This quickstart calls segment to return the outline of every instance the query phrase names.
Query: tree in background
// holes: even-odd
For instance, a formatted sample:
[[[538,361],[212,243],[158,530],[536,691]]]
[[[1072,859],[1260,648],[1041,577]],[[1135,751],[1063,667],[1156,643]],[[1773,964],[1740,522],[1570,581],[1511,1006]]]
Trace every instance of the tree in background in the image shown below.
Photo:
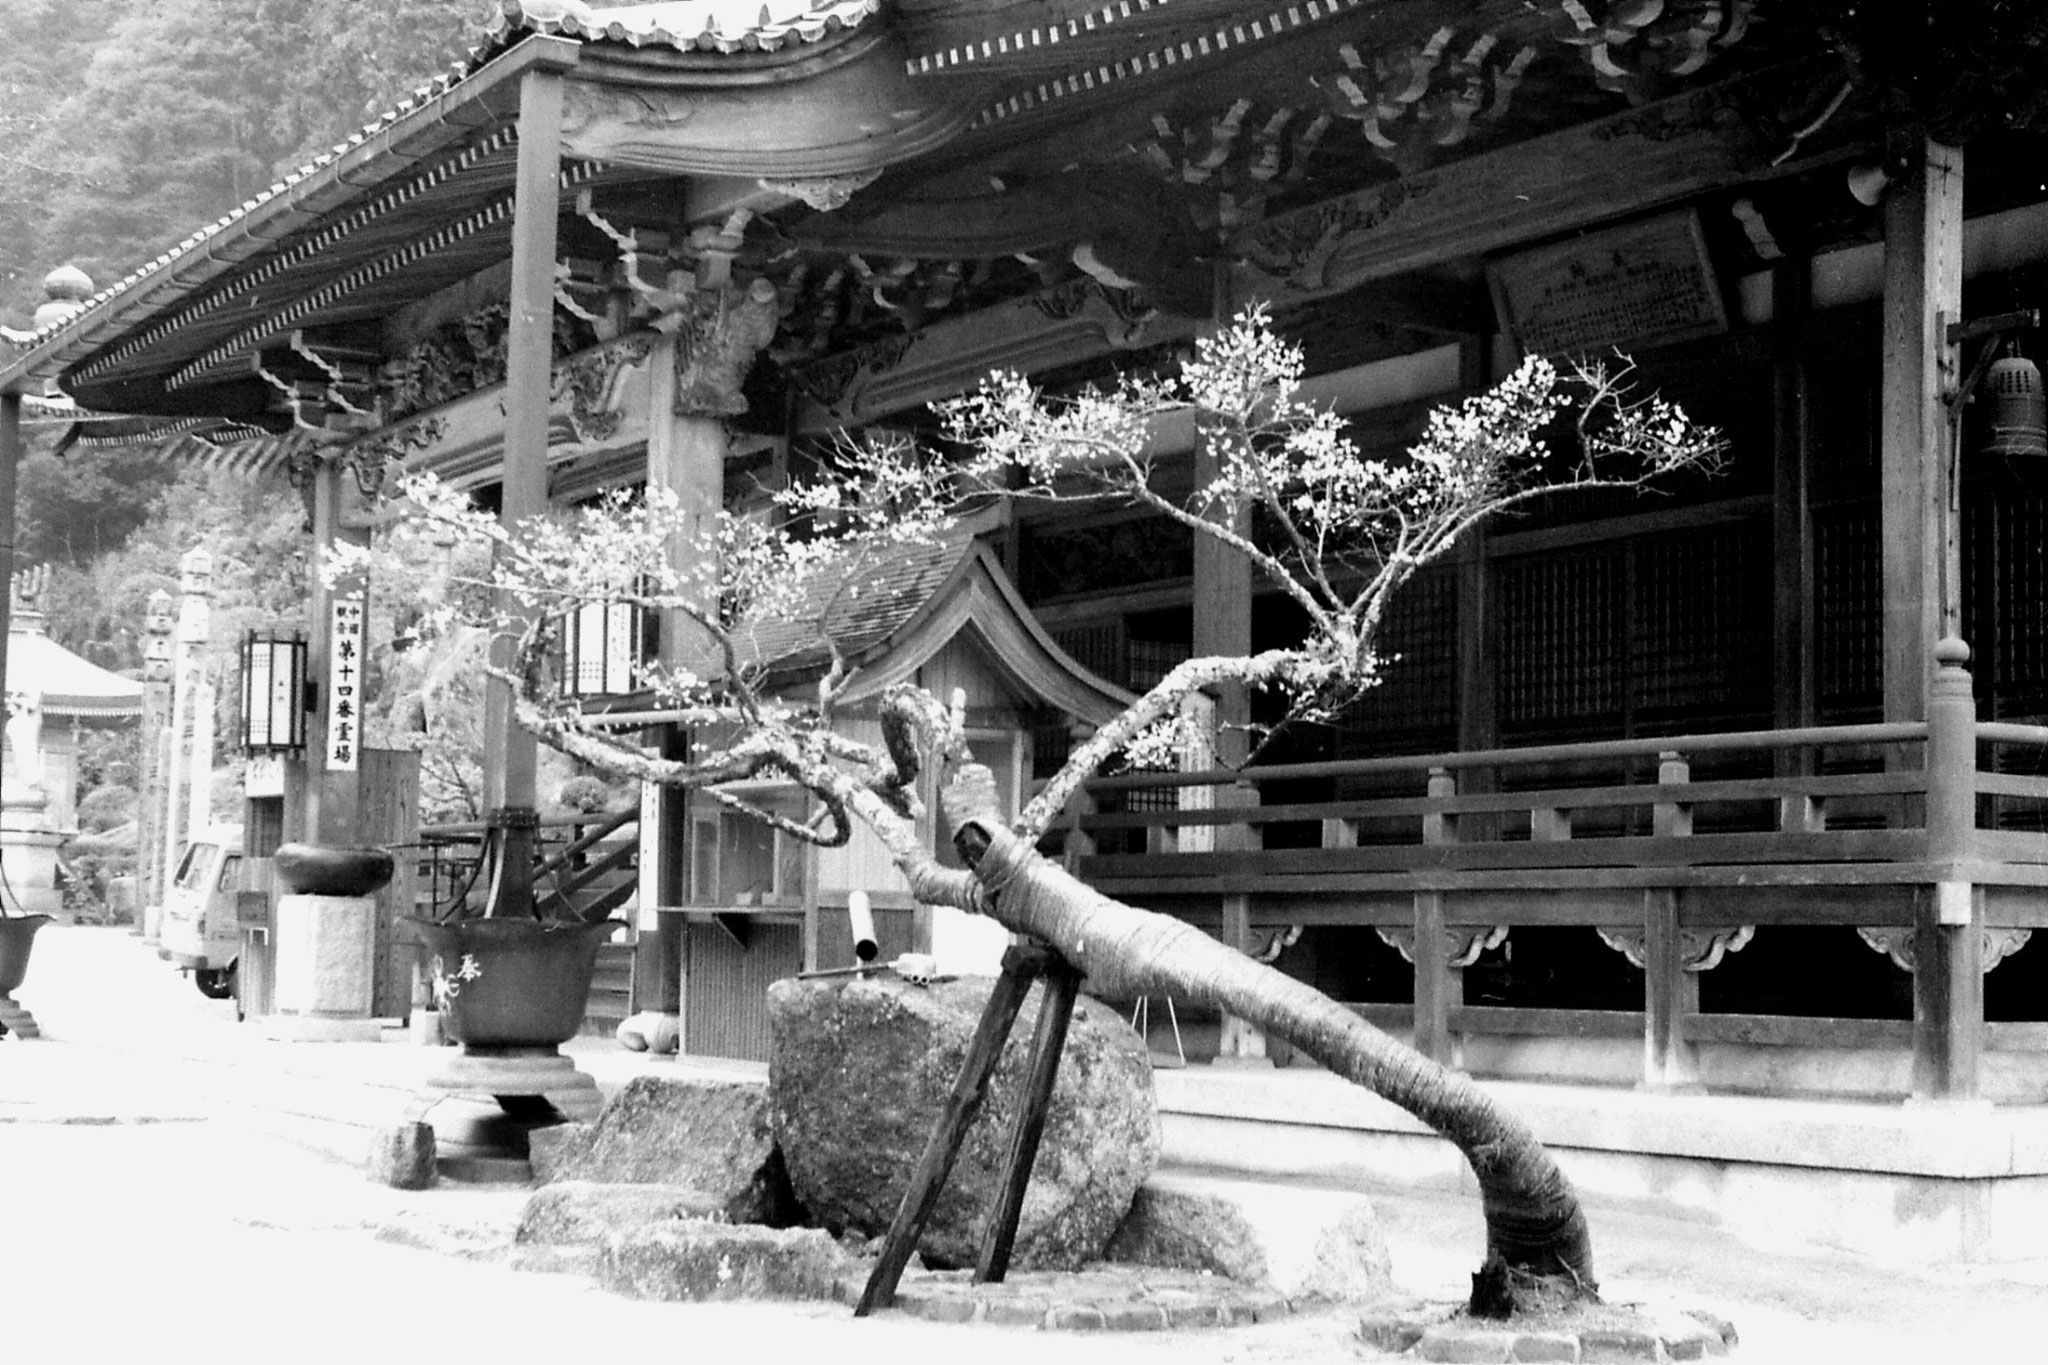
[[[0,304],[24,316],[39,302],[39,282],[51,267],[70,259],[105,287],[175,243],[166,233],[215,220],[342,139],[427,78],[481,28],[481,0],[84,0],[0,0],[0,31],[13,36],[0,50],[0,221]]]
[[[1216,736],[1197,733],[1200,693],[1230,682],[1278,692],[1291,716],[1315,719],[1347,704],[1378,679],[1377,632],[1390,596],[1480,519],[1566,489],[1627,487],[1711,461],[1719,442],[1662,400],[1639,398],[1598,370],[1567,377],[1535,358],[1493,390],[1433,414],[1421,441],[1399,462],[1364,459],[1336,416],[1296,400],[1303,359],[1255,313],[1204,341],[1177,377],[1126,380],[1114,391],[1051,401],[1018,376],[997,376],[943,412],[948,455],[899,440],[848,447],[834,471],[781,492],[782,522],[724,514],[699,531],[661,491],[505,527],[430,480],[407,485],[428,524],[495,551],[491,581],[512,609],[472,619],[512,638],[516,666],[496,675],[514,689],[518,721],[548,744],[605,772],[701,791],[806,843],[841,844],[857,819],[882,841],[920,902],[975,911],[1054,946],[1106,996],[1169,995],[1243,1018],[1419,1118],[1462,1150],[1483,1193],[1488,1258],[1474,1295],[1479,1311],[1594,1293],[1591,1235],[1570,1182],[1529,1129],[1473,1083],[1381,1033],[1344,1006],[1184,922],[1103,897],[1034,850],[1078,787],[1112,759],[1149,763]],[[890,688],[882,705],[884,745],[861,742],[836,723],[855,671],[827,624],[881,585],[906,547],[931,543],[966,511],[993,498],[1123,501],[1170,518],[1239,550],[1308,622],[1299,642],[1246,655],[1189,659],[1082,743],[1023,811],[1001,811],[991,773],[968,752],[964,716],[915,685]],[[584,716],[555,686],[554,621],[585,604],[622,602],[683,615],[707,644],[700,671],[651,669],[643,680],[692,727],[693,759],[669,762]],[[1153,418],[1191,409],[1218,472],[1183,497],[1168,495],[1146,450]],[[794,623],[831,657],[822,678],[800,694],[775,690],[757,630],[786,635]],[[758,777],[791,780],[817,800],[818,817],[803,822],[757,807],[721,785]],[[964,868],[943,866],[917,827],[919,780],[935,770]],[[1568,440],[1541,438],[1574,414]]]

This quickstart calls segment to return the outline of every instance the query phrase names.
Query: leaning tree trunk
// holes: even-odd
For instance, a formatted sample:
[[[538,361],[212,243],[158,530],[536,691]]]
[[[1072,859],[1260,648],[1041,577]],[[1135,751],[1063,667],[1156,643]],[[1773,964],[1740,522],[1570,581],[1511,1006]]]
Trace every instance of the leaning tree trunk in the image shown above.
[[[1107,995],[1164,994],[1223,1009],[1285,1040],[1331,1070],[1405,1110],[1456,1145],[1472,1166],[1482,1195],[1493,1293],[1515,1291],[1498,1283],[1501,1262],[1509,1282],[1565,1287],[1567,1294],[1591,1295],[1596,1288],[1589,1231],[1575,1193],[1560,1167],[1527,1127],[1471,1082],[1384,1034],[1323,993],[1268,967],[1186,923],[1103,896],[1043,857],[1007,830],[971,780],[946,792],[957,844],[992,903],[991,916],[1008,928],[1047,941],[1085,974],[1093,990]],[[1475,1276],[1475,1308],[1489,1289]]]

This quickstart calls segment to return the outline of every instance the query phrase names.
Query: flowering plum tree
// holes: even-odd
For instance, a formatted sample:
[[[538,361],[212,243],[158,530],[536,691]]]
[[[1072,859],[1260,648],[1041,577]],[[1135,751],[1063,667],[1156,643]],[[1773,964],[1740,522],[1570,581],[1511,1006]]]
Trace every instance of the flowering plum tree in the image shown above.
[[[1340,1004],[1182,922],[1102,896],[1033,849],[1081,784],[1119,754],[1143,763],[1183,743],[1196,693],[1230,682],[1278,691],[1291,717],[1329,715],[1375,683],[1382,663],[1373,642],[1392,594],[1480,520],[1561,490],[1626,487],[1714,460],[1719,440],[1666,402],[1631,392],[1625,374],[1529,359],[1493,390],[1436,412],[1403,460],[1365,459],[1335,416],[1298,398],[1302,356],[1253,311],[1205,340],[1178,373],[1055,401],[1018,376],[1000,374],[942,410],[946,440],[939,450],[896,439],[845,443],[828,474],[779,493],[776,519],[725,515],[694,527],[661,491],[507,528],[431,480],[408,486],[419,516],[495,547],[496,629],[517,634],[516,667],[498,676],[515,691],[518,721],[543,741],[609,773],[699,790],[805,841],[838,844],[859,821],[879,837],[921,901],[979,912],[1054,946],[1104,994],[1165,993],[1243,1018],[1419,1118],[1462,1150],[1482,1190],[1492,1281],[1593,1293],[1590,1233],[1570,1183],[1529,1129],[1468,1080],[1381,1033]],[[881,745],[857,741],[840,721],[855,669],[827,627],[836,612],[873,590],[894,557],[945,532],[965,512],[998,498],[1136,503],[1232,546],[1299,607],[1308,624],[1299,643],[1238,656],[1189,658],[1086,739],[1021,812],[1001,812],[988,770],[972,762],[960,716],[938,698],[908,685],[885,694]],[[693,725],[698,750],[687,762],[656,757],[560,700],[553,682],[549,621],[598,601],[680,614],[698,639],[693,668],[651,668],[643,681]],[[1157,418],[1192,412],[1216,473],[1181,497],[1165,492],[1147,442]],[[941,865],[917,830],[919,774],[936,769],[963,869]],[[756,776],[779,776],[810,792],[818,814],[807,821],[752,805],[721,785]],[[828,662],[801,690],[778,685],[767,637],[786,639],[801,623]]]

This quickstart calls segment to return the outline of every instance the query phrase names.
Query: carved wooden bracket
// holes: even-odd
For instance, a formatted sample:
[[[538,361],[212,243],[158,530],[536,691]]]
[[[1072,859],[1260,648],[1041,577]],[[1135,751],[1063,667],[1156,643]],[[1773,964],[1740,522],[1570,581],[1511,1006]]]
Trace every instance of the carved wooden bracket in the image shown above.
[[[1749,943],[1754,934],[1754,926],[1743,925],[1715,930],[1684,929],[1680,931],[1681,965],[1684,971],[1699,972],[1710,970],[1719,965],[1726,953],[1738,951]],[[1634,967],[1645,968],[1647,959],[1647,930],[1628,928],[1600,928],[1596,931],[1607,946],[1623,954]]]
[[[1870,948],[1886,955],[1903,971],[1916,971],[1916,929],[1908,926],[1879,927],[1858,927],[1857,934]],[[2031,929],[1981,927],[1982,941],[1982,971],[1988,973],[2007,957],[2025,946],[2031,937]]]
[[[774,283],[759,277],[747,287],[730,286],[696,291],[686,298],[678,333],[676,414],[691,416],[736,416],[748,410],[741,387],[758,354],[774,336],[779,322],[779,299]]]
[[[1446,930],[1446,965],[1456,970],[1471,966],[1481,953],[1506,941],[1509,931],[1508,926],[1493,926],[1462,930]],[[1415,932],[1412,928],[1376,926],[1376,931],[1385,943],[1395,948],[1406,961],[1413,963]]]

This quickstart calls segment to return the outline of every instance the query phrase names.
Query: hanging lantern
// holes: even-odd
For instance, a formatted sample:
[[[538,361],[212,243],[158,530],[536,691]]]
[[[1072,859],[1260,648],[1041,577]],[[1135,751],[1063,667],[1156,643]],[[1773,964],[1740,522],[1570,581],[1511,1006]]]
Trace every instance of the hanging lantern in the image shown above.
[[[2048,458],[2048,394],[2044,394],[2043,377],[2035,363],[2021,356],[2005,355],[1993,362],[1985,373],[1982,389],[1988,400],[1988,437],[1982,448],[1986,454]]]
[[[635,690],[637,671],[644,658],[643,613],[636,604],[613,602],[592,602],[564,615],[562,628],[561,691],[564,697],[589,697],[621,695]]]
[[[305,684],[307,644],[300,636],[251,631],[246,635],[241,652],[241,748],[251,754],[297,753],[305,747]]]

